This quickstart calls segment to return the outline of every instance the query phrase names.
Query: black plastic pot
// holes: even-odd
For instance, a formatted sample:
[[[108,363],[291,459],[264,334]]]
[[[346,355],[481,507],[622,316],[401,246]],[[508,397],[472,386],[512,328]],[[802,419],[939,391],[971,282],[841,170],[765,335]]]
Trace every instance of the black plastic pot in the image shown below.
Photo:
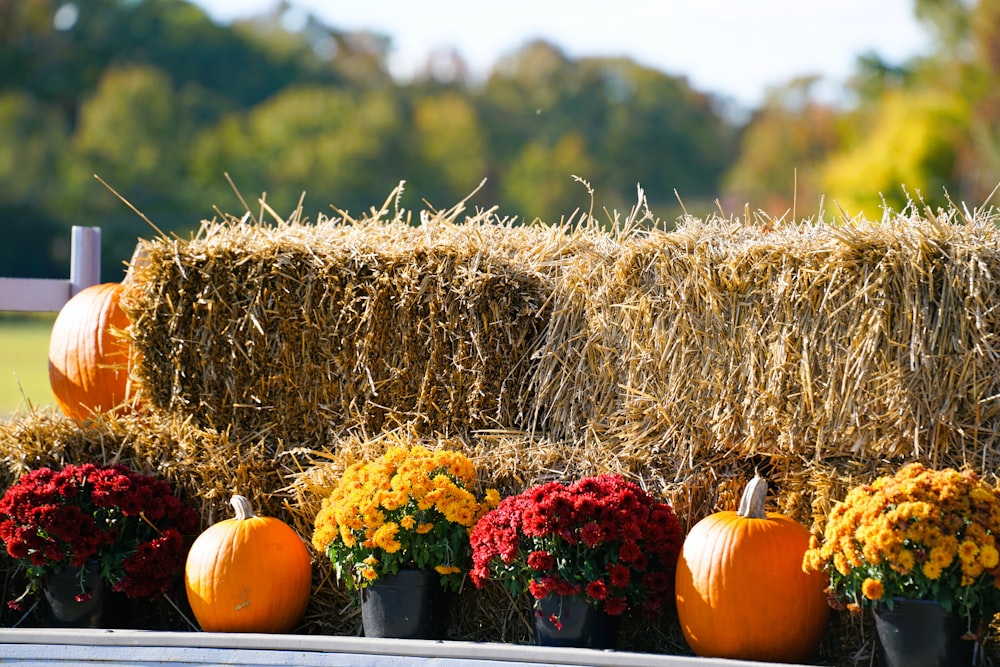
[[[617,648],[617,640],[620,622],[620,617],[607,614],[596,607],[576,598],[556,595],[550,595],[540,600],[536,600],[533,627],[535,644],[539,646],[574,647],[608,650]]]
[[[448,610],[448,600],[440,584],[440,577],[435,571],[415,570],[401,570],[396,574],[381,578],[362,589],[362,620],[365,637],[421,639],[443,639],[447,622]]]
[[[98,628],[102,627],[105,597],[105,583],[101,577],[97,564],[91,564],[82,570],[68,566],[47,578],[43,591],[49,610],[47,624],[55,627]]]
[[[874,610],[880,661],[886,667],[959,667],[974,665],[976,642],[962,638],[967,628],[958,614],[947,612],[939,602],[896,598],[891,610],[885,605],[877,605]]]

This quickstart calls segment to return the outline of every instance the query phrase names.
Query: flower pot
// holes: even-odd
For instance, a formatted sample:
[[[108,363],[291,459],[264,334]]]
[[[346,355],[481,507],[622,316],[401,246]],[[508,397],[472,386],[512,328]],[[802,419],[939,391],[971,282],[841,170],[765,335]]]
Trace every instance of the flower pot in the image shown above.
[[[105,583],[95,562],[82,569],[66,566],[46,579],[43,591],[49,611],[47,622],[54,627],[95,628],[102,627],[105,596]]]
[[[940,603],[932,601],[895,598],[893,610],[882,604],[875,606],[874,613],[880,660],[885,667],[956,667],[974,664],[976,642],[962,638],[966,631],[966,627],[959,615],[945,610]]]
[[[363,630],[366,637],[422,639],[443,639],[447,619],[447,600],[440,584],[440,576],[434,570],[401,570],[396,574],[380,578],[361,590]]]
[[[620,616],[613,616],[586,602],[573,597],[550,594],[544,598],[536,601],[533,626],[535,645],[542,646],[572,647],[601,649],[617,649],[617,639],[620,620]]]

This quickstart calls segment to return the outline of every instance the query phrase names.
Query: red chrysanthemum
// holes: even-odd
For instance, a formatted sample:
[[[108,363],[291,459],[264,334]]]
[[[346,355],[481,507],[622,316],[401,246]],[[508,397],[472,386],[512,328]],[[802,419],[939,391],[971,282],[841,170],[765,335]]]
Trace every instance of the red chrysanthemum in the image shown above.
[[[160,479],[138,473],[122,465],[101,466],[85,463],[56,470],[42,468],[25,474],[0,497],[0,539],[9,555],[29,565],[28,574],[36,580],[45,577],[66,563],[79,568],[96,559],[113,588],[131,597],[151,598],[162,594],[182,567],[186,555],[182,535],[191,535],[198,529],[198,513],[174,496],[170,485]]]
[[[526,590],[539,599],[553,593],[581,597],[612,613],[621,613],[632,603],[650,612],[663,608],[671,595],[673,573],[682,539],[681,529],[670,505],[656,500],[651,494],[618,475],[598,475],[567,485],[554,482],[544,483],[502,500],[496,508],[483,516],[471,532],[474,566],[471,572],[473,583],[481,588],[492,577],[500,580],[514,594]]]

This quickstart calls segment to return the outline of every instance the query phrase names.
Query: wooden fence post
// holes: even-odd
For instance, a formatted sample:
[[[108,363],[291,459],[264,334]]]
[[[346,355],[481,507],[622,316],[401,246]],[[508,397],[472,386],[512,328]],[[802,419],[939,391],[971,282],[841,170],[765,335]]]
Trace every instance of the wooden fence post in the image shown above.
[[[71,241],[70,283],[70,293],[71,297],[86,287],[100,283],[101,243],[101,227],[91,227],[73,226]]]

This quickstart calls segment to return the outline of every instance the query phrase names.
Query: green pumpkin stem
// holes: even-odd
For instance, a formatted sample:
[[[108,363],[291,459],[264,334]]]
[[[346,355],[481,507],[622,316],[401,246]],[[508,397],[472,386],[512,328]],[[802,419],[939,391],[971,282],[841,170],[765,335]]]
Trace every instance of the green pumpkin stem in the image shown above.
[[[755,471],[755,476],[747,485],[743,492],[737,514],[742,517],[749,518],[763,519],[767,518],[765,506],[767,491],[767,481]]]

